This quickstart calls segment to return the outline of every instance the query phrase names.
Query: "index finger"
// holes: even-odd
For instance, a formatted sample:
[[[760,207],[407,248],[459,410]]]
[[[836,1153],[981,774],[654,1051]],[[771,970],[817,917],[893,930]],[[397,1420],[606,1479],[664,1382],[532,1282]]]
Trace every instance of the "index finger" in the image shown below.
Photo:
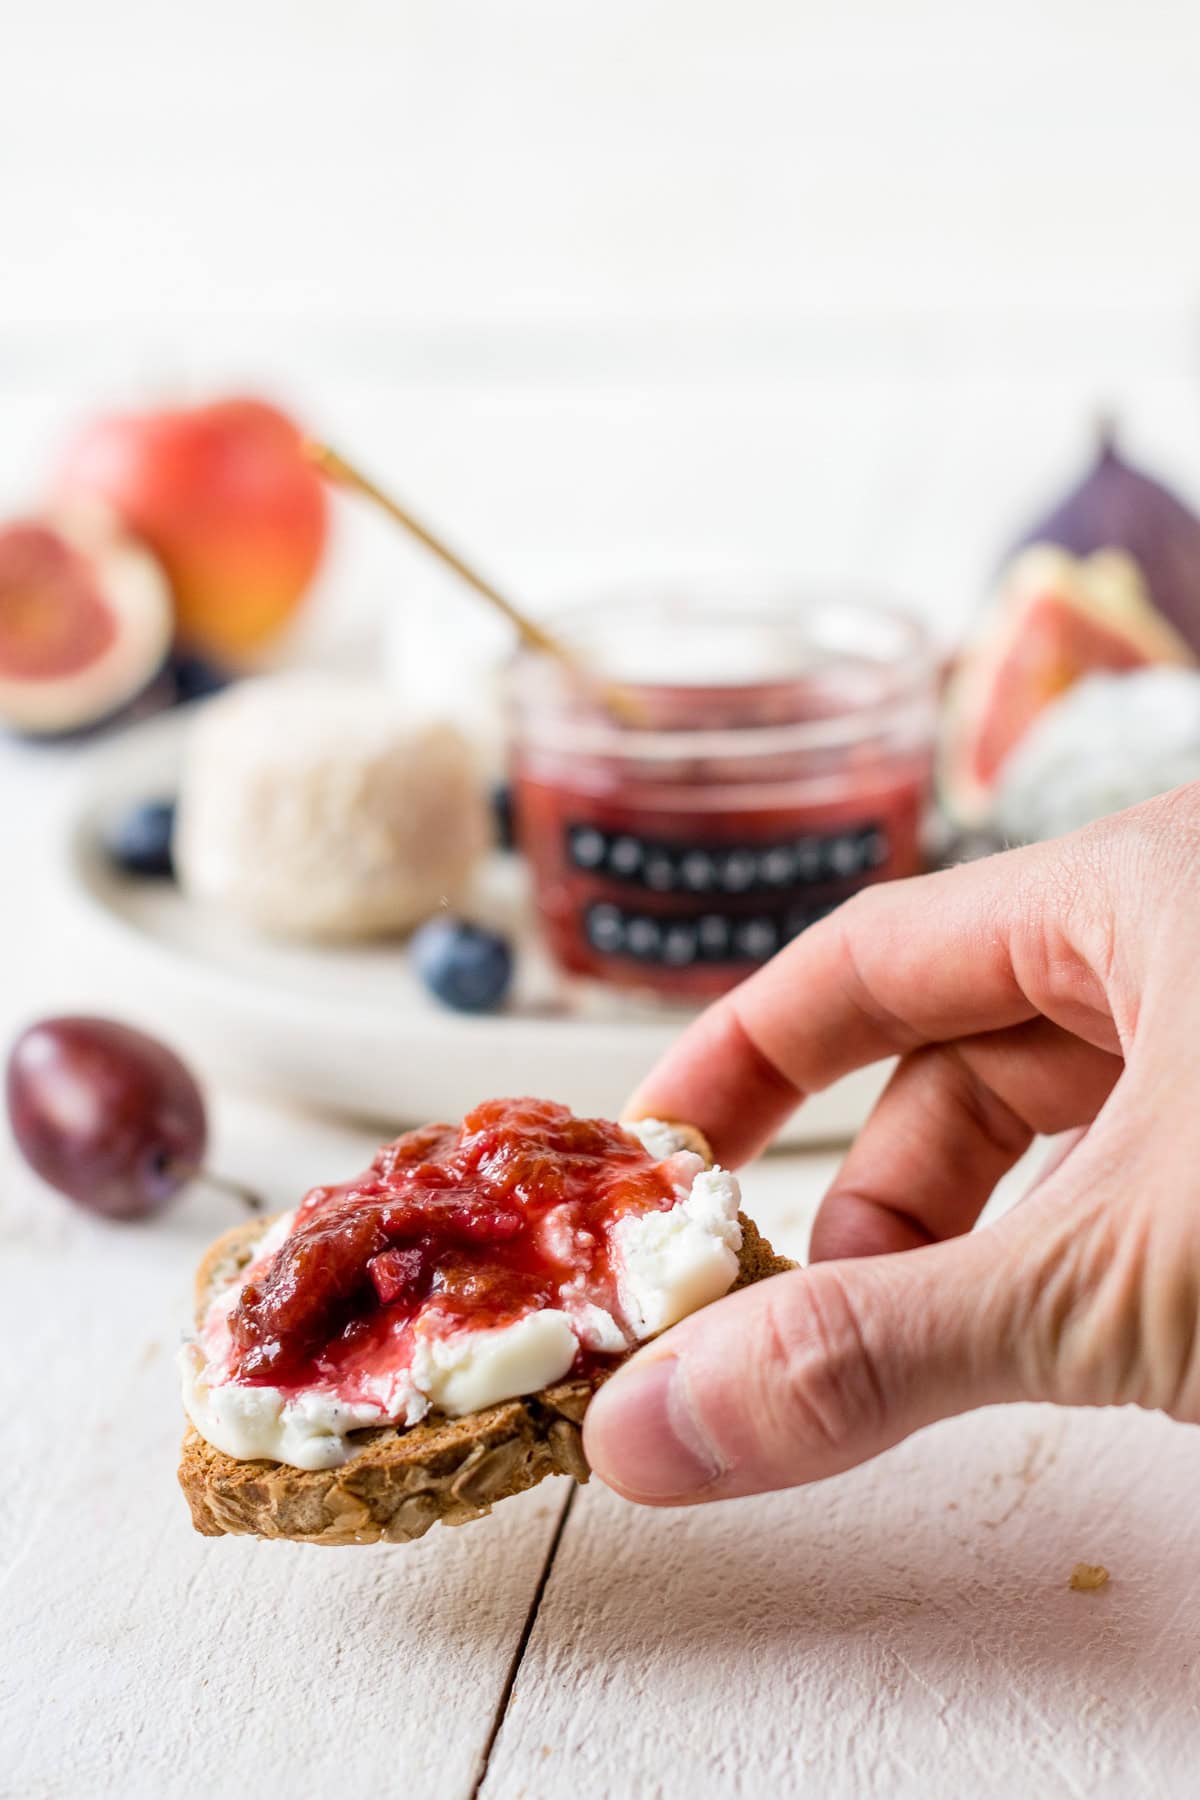
[[[940,873],[868,888],[814,926],[691,1025],[637,1090],[627,1115],[685,1119],[702,1129],[721,1158],[736,1165],[758,1151],[802,1100],[858,1067],[929,1044],[1017,1025],[1043,1012],[1071,1030],[1080,1030],[1080,980],[1056,971],[1056,956],[1045,954],[1045,933],[1056,934],[1056,921],[1047,922],[1046,855],[1041,849],[1013,851]],[[1096,1012],[1081,1034],[1108,1048],[1112,1036],[1099,1008],[1086,1000],[1082,1010]]]

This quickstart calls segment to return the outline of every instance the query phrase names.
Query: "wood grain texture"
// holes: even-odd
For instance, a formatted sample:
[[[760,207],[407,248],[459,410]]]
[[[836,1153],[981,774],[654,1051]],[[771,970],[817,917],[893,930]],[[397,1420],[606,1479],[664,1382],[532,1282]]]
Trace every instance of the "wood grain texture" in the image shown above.
[[[0,1587],[4,1643],[0,1663],[0,1795],[167,1799],[252,1792],[268,1800],[346,1788],[375,1794],[385,1776],[412,1795],[469,1794],[565,1497],[566,1483],[516,1498],[470,1533],[441,1531],[422,1544],[355,1551],[196,1537],[175,1478],[181,1412],[172,1351],[189,1316],[191,1269],[219,1222],[220,1202],[200,1196],[151,1227],[105,1228],[37,1187],[5,1143],[0,1156],[0,1414],[5,1420],[5,1477],[0,1495]],[[367,1145],[355,1132],[303,1125],[241,1105],[221,1110],[218,1153],[279,1189],[306,1172],[355,1167]]]
[[[1026,1406],[986,1412],[931,1429],[865,1469],[804,1491],[677,1513],[635,1510],[595,1485],[577,1497],[482,1790],[485,1800],[597,1800],[610,1795],[719,1797],[790,1793],[835,1800],[874,1794],[930,1800],[943,1795],[1182,1796],[1193,1791],[1197,1718],[1194,1596],[1200,1573],[1200,1523],[1193,1500],[1197,1433],[1133,1411],[1086,1414]],[[1070,1592],[1067,1581],[1080,1558],[1106,1564],[1112,1579],[1099,1593]]]
[[[114,1227],[88,1217],[39,1186],[0,1131],[0,1415],[4,1420],[4,1479],[0,1487],[0,1795],[5,1800],[188,1800],[253,1792],[269,1800],[353,1785],[365,1794],[400,1785],[413,1800],[470,1795],[567,1492],[565,1482],[516,1498],[468,1532],[438,1531],[419,1544],[351,1551],[195,1537],[175,1477],[181,1414],[172,1353],[190,1313],[192,1272],[206,1244],[232,1220],[226,1200],[199,1190],[153,1225]],[[32,872],[27,884],[0,884],[0,942],[9,947],[0,997],[0,1040],[6,1043],[23,1018],[78,1002],[56,955],[48,831],[63,770],[56,762],[0,750],[0,790],[20,801],[6,816],[14,860]],[[211,1161],[261,1190],[271,1208],[292,1204],[308,1184],[364,1165],[376,1147],[375,1134],[216,1093]],[[789,1243],[799,1245],[814,1183],[780,1165],[755,1191],[781,1194],[772,1216]]]
[[[5,1421],[5,1478],[0,1490],[0,1794],[7,1799],[191,1800],[193,1794],[295,1796],[352,1783],[365,1793],[401,1786],[414,1799],[469,1796],[544,1566],[563,1498],[551,1488],[514,1500],[469,1533],[438,1532],[416,1546],[348,1551],[194,1537],[174,1480],[180,1405],[170,1356],[189,1311],[191,1273],[204,1246],[230,1219],[223,1200],[198,1192],[152,1227],[106,1228],[40,1188],[0,1142],[0,1415]],[[603,1495],[585,1513],[590,1551],[555,1570],[493,1763],[492,1789],[536,1795],[562,1772],[542,1746],[565,1741],[552,1685],[564,1678],[594,1744],[628,1731],[602,1697],[626,1692],[612,1666],[614,1607],[636,1653],[638,1727],[623,1770],[672,1785],[653,1738],[685,1702],[705,1764],[726,1767],[732,1706],[744,1732],[772,1742],[775,1773],[790,1781],[788,1747],[771,1738],[779,1684],[763,1670],[819,1667],[823,1653],[814,1633],[790,1648],[777,1616],[770,1640],[760,1644],[737,1608],[728,1644],[709,1653],[693,1632],[653,1567],[629,1581],[630,1512]],[[31,880],[0,885],[0,939],[6,946],[0,1025],[5,1039],[23,1016],[77,1002],[56,951],[49,859],[55,764],[0,752],[12,852]],[[216,1094],[212,1160],[284,1207],[309,1183],[362,1165],[375,1146],[373,1135]],[[771,1158],[745,1175],[746,1204],[785,1253],[801,1253],[814,1207],[838,1158]],[[783,1595],[809,1582],[803,1559],[811,1497],[800,1496],[794,1525],[791,1501],[763,1503],[770,1533],[750,1596],[771,1585],[776,1557]],[[680,1534],[674,1581],[720,1597],[708,1534],[729,1532],[732,1513],[649,1521],[653,1531]],[[896,1754],[919,1766],[937,1737],[927,1712],[900,1697],[891,1711]],[[1077,1559],[1106,1561],[1118,1594],[1122,1569],[1108,1542],[1072,1541],[1063,1578]],[[985,1729],[997,1699],[982,1676],[971,1701]],[[594,1653],[579,1621],[600,1620]],[[580,1765],[584,1780],[596,1779],[589,1750]]]

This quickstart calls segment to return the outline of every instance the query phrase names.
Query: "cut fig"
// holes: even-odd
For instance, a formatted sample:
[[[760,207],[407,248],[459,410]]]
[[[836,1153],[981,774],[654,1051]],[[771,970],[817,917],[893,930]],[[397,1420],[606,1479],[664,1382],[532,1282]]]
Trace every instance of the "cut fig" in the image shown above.
[[[995,609],[980,637],[963,657],[948,693],[943,743],[942,784],[948,808],[958,821],[972,825],[988,818],[992,796],[1005,763],[1041,712],[1083,676],[1097,671],[1122,672],[1156,664],[1187,664],[1195,661],[1189,645],[1153,607],[1136,563],[1122,551],[1102,551],[1082,559],[1046,544],[1024,550],[1009,568]]]
[[[94,726],[126,706],[154,680],[167,658],[172,628],[170,593],[162,572],[151,554],[99,523],[64,523],[31,519],[0,526],[0,723],[27,735],[58,735]]]
[[[1101,424],[1094,462],[1080,483],[1050,513],[1024,533],[1011,554],[1036,544],[1052,544],[1083,558],[1105,549],[1123,550],[1138,567],[1152,603],[1200,655],[1200,517],[1165,485],[1130,464],[1120,453],[1111,421]]]
[[[1006,764],[993,803],[996,823],[1008,842],[1034,842],[1064,835],[1089,823],[1200,778],[1200,669],[1156,667],[1122,674],[1094,674],[1074,685],[1070,692],[1045,711]]]

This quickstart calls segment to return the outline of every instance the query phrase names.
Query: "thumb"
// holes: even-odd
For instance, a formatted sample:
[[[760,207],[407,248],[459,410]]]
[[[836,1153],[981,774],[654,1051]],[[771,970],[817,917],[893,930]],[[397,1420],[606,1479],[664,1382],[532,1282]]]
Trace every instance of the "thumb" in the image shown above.
[[[1018,1353],[1025,1335],[1023,1311],[1032,1289],[1029,1234],[1007,1218],[991,1228],[921,1249],[864,1259],[824,1263],[749,1286],[684,1321],[618,1371],[596,1394],[586,1414],[584,1446],[594,1472],[628,1499],[650,1504],[682,1504],[788,1487],[836,1474],[876,1454],[933,1420],[993,1402],[1040,1396],[1027,1373],[1037,1362]]]

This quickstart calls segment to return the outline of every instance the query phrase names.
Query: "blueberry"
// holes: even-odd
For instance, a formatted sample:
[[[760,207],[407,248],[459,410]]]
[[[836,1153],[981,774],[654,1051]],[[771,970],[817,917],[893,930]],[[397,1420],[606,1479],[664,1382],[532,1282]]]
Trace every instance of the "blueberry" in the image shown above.
[[[513,790],[509,782],[499,782],[491,789],[490,800],[497,845],[502,851],[512,851],[517,848],[515,828]]]
[[[169,674],[174,686],[174,703],[182,705],[218,692],[228,685],[232,678],[228,673],[198,655],[177,651],[170,660]]]
[[[131,806],[114,820],[105,837],[105,846],[112,861],[124,872],[141,877],[173,877],[172,842],[176,809],[174,800],[149,800]]]
[[[425,985],[443,1004],[462,1012],[487,1012],[499,1007],[508,992],[513,972],[513,954],[508,940],[498,932],[458,919],[439,917],[426,922],[413,937],[411,947],[413,964]]]

